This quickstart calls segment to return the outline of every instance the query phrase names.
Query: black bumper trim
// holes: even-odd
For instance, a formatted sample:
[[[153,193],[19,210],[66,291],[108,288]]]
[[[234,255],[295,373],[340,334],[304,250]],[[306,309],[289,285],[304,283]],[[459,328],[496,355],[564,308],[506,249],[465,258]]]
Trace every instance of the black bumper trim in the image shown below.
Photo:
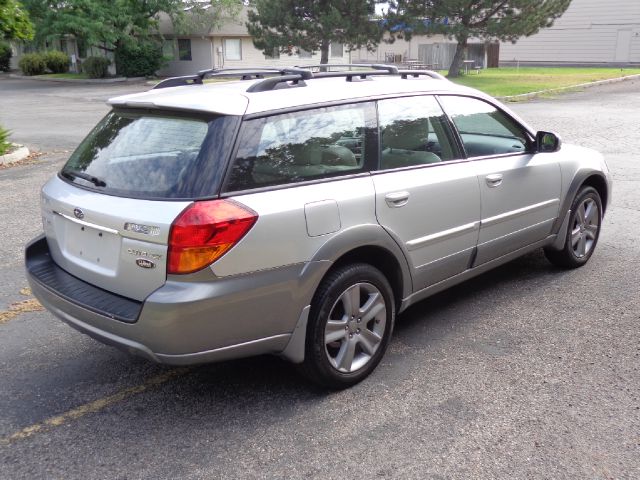
[[[70,274],[58,266],[53,260],[50,254],[46,238],[42,236],[31,243],[26,247],[25,254],[26,269],[31,279],[58,296],[81,307],[104,316],[127,323],[135,323],[142,309],[143,303],[107,291],[90,284]]]

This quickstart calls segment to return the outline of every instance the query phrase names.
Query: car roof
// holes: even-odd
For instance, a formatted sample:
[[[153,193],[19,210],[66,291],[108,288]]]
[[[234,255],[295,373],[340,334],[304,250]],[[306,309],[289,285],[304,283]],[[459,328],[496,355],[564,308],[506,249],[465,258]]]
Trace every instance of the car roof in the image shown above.
[[[372,75],[360,80],[347,81],[346,77],[314,78],[303,81],[305,86],[284,88],[263,91],[247,92],[252,86],[257,84],[262,80],[249,80],[206,83],[155,89],[144,92],[112,98],[107,102],[113,106],[136,108],[175,109],[231,115],[255,114],[270,111],[352,100],[360,100],[415,93],[465,93],[480,97],[487,97],[481,92],[455,84],[445,79],[433,78],[426,76],[402,78],[395,75],[378,76]]]

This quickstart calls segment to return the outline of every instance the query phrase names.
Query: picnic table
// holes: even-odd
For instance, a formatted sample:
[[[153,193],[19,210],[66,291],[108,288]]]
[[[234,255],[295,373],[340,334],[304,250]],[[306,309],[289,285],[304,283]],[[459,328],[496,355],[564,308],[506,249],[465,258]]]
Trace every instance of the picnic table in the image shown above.
[[[417,60],[407,60],[403,62],[403,64],[407,69],[414,70],[419,70],[437,68],[438,64],[430,63],[422,63],[421,61]]]
[[[468,74],[469,66],[471,65],[475,65],[475,60],[463,60],[464,70],[465,70],[465,74]]]

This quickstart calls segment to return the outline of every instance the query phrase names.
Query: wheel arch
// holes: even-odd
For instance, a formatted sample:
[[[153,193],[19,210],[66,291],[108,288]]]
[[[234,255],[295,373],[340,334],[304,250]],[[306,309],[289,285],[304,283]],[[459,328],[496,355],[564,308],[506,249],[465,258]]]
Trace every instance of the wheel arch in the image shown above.
[[[590,186],[594,188],[598,193],[601,199],[602,205],[602,210],[603,216],[606,210],[609,198],[608,186],[605,179],[600,175],[596,174],[592,174],[585,179],[582,183],[577,191],[581,189],[586,186]]]
[[[400,308],[404,294],[404,281],[401,269],[398,261],[389,251],[379,246],[373,246],[369,245],[356,248],[342,255],[332,266],[329,270],[326,275],[330,273],[334,270],[353,263],[365,263],[370,265],[381,271],[383,275],[387,278],[394,294],[394,299],[396,311]]]
[[[390,283],[394,294],[396,306],[398,310],[403,300],[412,293],[412,281],[408,262],[404,254],[398,245],[386,231],[380,225],[361,225],[347,230],[326,243],[314,256],[314,260],[331,260],[332,264],[321,279],[320,283],[335,269],[351,263],[367,263],[381,271]]]
[[[602,200],[603,215],[610,195],[608,182],[601,171],[591,170],[578,172],[574,177],[568,188],[561,205],[558,217],[552,229],[552,233],[556,234],[560,233],[563,223],[571,207],[572,202],[579,191],[585,186],[591,186],[597,190]]]

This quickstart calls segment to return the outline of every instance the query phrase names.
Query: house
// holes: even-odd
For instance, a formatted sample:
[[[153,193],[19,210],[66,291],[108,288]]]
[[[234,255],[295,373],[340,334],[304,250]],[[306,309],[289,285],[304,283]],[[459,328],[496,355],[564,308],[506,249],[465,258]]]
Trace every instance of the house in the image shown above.
[[[157,73],[161,76],[174,76],[191,74],[200,70],[214,68],[285,66],[320,63],[320,52],[313,53],[301,51],[292,55],[275,53],[266,57],[263,52],[255,47],[246,27],[247,9],[243,8],[236,18],[228,18],[223,21],[221,26],[210,30],[181,35],[176,32],[169,16],[161,15],[159,25],[159,31],[163,38],[163,53],[169,60],[168,64]],[[350,63],[351,55],[342,44],[331,44],[328,61],[337,64]]]
[[[398,39],[391,43],[388,43],[389,38],[386,34],[384,38],[373,53],[363,49],[352,52],[353,63],[383,63],[410,64],[415,61],[421,67],[438,70],[443,69],[448,69],[453,60],[457,45],[454,41],[442,35],[425,36],[415,35],[410,40]],[[467,59],[473,62],[473,66],[484,68],[498,66],[497,54],[499,45],[494,42],[486,42],[476,39],[472,39],[469,44],[467,54]]]
[[[544,65],[627,66],[633,64],[640,64],[640,0],[573,0],[565,13],[555,21],[554,25],[541,31],[534,36],[519,39],[516,43],[501,43],[500,48],[500,65],[507,65]]]
[[[275,53],[266,57],[263,52],[255,47],[246,27],[247,9],[243,8],[237,18],[228,18],[218,27],[205,32],[197,32],[186,35],[177,34],[170,18],[166,14],[160,17],[159,32],[163,38],[163,54],[170,60],[166,66],[157,73],[161,76],[174,76],[190,74],[199,70],[211,68],[255,66],[289,66],[320,63],[320,52],[312,53],[301,51],[292,55]],[[397,39],[392,42],[387,34],[375,51],[371,52],[365,48],[349,51],[341,44],[331,44],[330,49],[329,63],[334,64],[363,63],[413,63],[435,69],[447,69],[451,63],[457,44],[442,35],[430,36],[413,36],[411,40]],[[468,58],[475,60],[475,66],[497,66],[497,50],[494,65],[487,56],[491,51],[483,41],[475,41],[470,44]]]
[[[268,56],[255,47],[246,27],[248,9],[244,6],[236,18],[225,18],[217,27],[182,34],[177,32],[170,17],[164,13],[159,16],[158,33],[162,40],[162,48],[167,64],[156,73],[160,76],[173,76],[188,75],[201,70],[213,68],[254,67],[280,67],[320,63],[320,52],[294,51],[292,55],[275,51]],[[388,63],[416,65],[421,68],[446,69],[451,63],[456,47],[456,43],[442,35],[426,36],[413,36],[410,40],[400,39],[392,41],[388,33],[374,51],[369,51],[365,48],[350,51],[340,43],[330,44],[329,63],[334,64],[365,63]],[[48,40],[44,48],[60,50],[79,63],[89,55],[107,56],[113,61],[113,54],[103,49],[83,46],[71,34]],[[490,45],[479,41],[471,41],[467,57],[475,61],[475,65],[480,67],[497,66],[497,53],[495,63],[491,61],[491,51],[497,44]],[[32,50],[29,45],[15,44],[11,67],[17,69],[20,56]],[[111,64],[110,73],[115,74],[115,65]],[[72,66],[71,71],[77,71],[78,66]]]

